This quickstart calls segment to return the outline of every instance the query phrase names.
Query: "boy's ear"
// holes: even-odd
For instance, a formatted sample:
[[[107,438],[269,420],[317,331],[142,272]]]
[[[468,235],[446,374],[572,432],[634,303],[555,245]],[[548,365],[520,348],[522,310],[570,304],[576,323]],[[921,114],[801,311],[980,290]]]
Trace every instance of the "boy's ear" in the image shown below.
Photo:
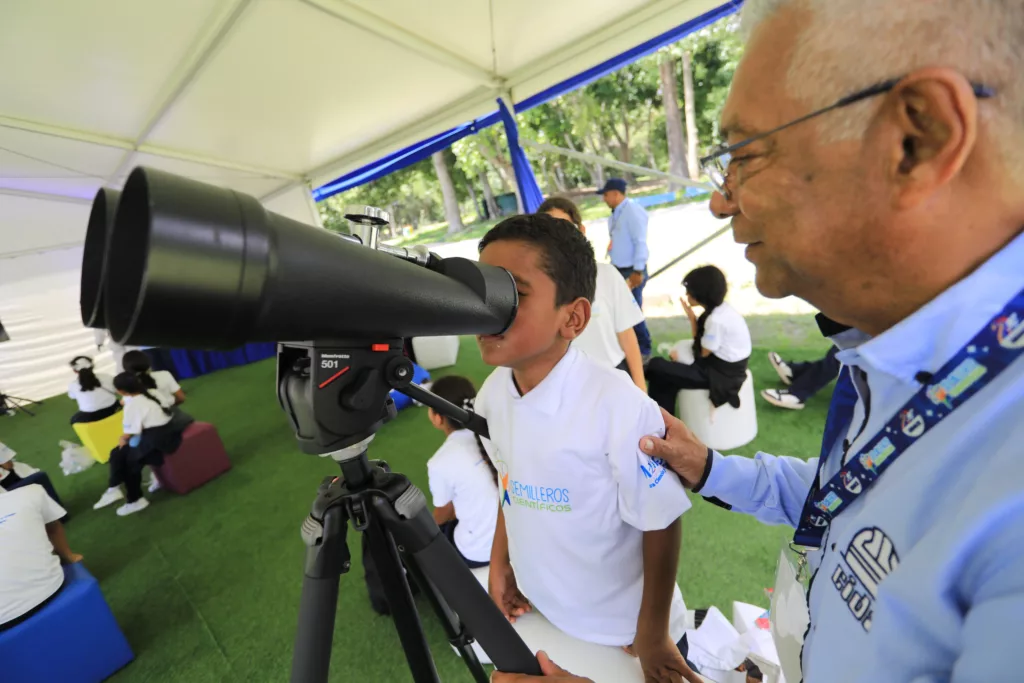
[[[585,298],[581,297],[566,305],[566,310],[568,314],[560,332],[563,338],[571,341],[580,335],[589,323],[592,310],[590,301]]]

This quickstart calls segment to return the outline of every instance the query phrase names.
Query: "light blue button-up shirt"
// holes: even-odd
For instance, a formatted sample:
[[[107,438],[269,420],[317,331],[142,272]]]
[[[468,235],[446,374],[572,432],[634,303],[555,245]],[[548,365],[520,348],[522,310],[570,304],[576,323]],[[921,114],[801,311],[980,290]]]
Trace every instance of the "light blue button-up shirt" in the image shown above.
[[[820,550],[810,553],[810,567],[817,570],[809,596],[811,626],[804,648],[803,669],[805,683],[982,683],[1023,680],[1024,628],[1024,356],[906,450],[873,485],[833,521]],[[1024,235],[1019,235],[985,264],[894,327],[871,339],[852,330],[835,339],[842,350],[837,357],[850,367],[859,396],[847,435],[851,458],[920,387],[914,377],[921,371],[935,372],[991,320],[1024,285]],[[817,457],[807,461],[758,453],[754,459],[716,454],[702,496],[714,496],[766,523],[796,525],[818,465]],[[822,469],[822,483],[834,476],[842,465],[843,445],[839,439]]]
[[[614,209],[609,224],[611,247],[609,252],[611,263],[618,268],[630,268],[638,272],[643,272],[647,265],[649,254],[647,243],[648,216],[645,209],[631,199],[626,198]]]

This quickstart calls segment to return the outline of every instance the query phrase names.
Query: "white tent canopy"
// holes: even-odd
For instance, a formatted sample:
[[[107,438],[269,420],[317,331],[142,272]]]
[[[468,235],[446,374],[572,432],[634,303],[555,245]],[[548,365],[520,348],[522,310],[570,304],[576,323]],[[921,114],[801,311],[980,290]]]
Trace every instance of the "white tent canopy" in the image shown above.
[[[52,345],[61,362],[72,346],[86,352],[91,334],[70,328],[78,297],[76,255],[84,238],[89,201],[100,186],[120,187],[133,166],[147,165],[255,195],[277,211],[309,223],[318,221],[308,190],[404,146],[495,110],[495,97],[522,100],[720,5],[722,0],[429,0],[90,0],[6,0],[0,4],[0,218],[0,316],[14,340],[0,346],[0,388],[29,395],[53,394],[58,385],[41,386],[36,362],[11,361],[15,349],[37,335],[8,316],[64,317],[68,343]]]

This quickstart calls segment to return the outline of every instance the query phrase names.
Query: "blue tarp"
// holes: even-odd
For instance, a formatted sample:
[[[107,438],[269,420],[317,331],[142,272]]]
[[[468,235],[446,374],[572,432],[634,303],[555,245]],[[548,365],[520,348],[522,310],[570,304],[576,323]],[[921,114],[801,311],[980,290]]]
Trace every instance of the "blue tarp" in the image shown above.
[[[180,379],[192,378],[226,368],[244,365],[276,356],[276,345],[273,341],[272,342],[250,343],[230,351],[208,351],[185,349],[167,349],[174,365],[174,374]]]
[[[498,100],[499,110],[499,115],[506,131],[511,161],[515,174],[523,211],[527,213],[534,213],[543,201],[543,196],[526,155],[519,143],[518,129],[514,115],[510,111],[503,100]]]
[[[507,136],[511,142],[512,136],[508,134],[507,119],[513,119],[510,114],[506,119],[497,111],[412,145],[348,173],[313,191],[314,200],[319,201],[406,167],[428,157],[436,151],[445,149],[458,140],[473,134],[502,120],[506,125]],[[742,0],[731,0],[718,7],[587,70],[513,105],[515,113],[526,111],[566,93],[582,87],[602,77],[735,12],[742,6]],[[526,210],[530,211],[523,188],[524,184],[539,189],[529,163],[516,165],[517,151],[525,162],[526,157],[517,143],[510,153],[517,176],[517,182]]]

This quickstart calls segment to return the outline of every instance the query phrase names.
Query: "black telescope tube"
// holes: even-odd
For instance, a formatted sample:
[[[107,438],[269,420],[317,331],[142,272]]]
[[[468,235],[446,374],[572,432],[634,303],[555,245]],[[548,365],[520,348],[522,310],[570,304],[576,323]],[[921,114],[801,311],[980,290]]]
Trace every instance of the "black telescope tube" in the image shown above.
[[[100,188],[94,200],[88,223],[86,240],[83,252],[80,286],[80,308],[82,321],[85,326],[103,329],[106,327],[104,294],[107,264],[108,238],[113,228],[115,216],[121,193],[107,188]]]
[[[253,197],[140,166],[131,173],[123,191],[109,245],[105,295],[107,323],[113,338],[121,343],[207,348],[232,348],[249,341],[318,340],[359,337],[382,338],[459,334],[500,334],[511,325],[519,301],[514,282],[508,271],[463,259],[443,259],[434,271],[359,245],[339,235],[269,212]]]

